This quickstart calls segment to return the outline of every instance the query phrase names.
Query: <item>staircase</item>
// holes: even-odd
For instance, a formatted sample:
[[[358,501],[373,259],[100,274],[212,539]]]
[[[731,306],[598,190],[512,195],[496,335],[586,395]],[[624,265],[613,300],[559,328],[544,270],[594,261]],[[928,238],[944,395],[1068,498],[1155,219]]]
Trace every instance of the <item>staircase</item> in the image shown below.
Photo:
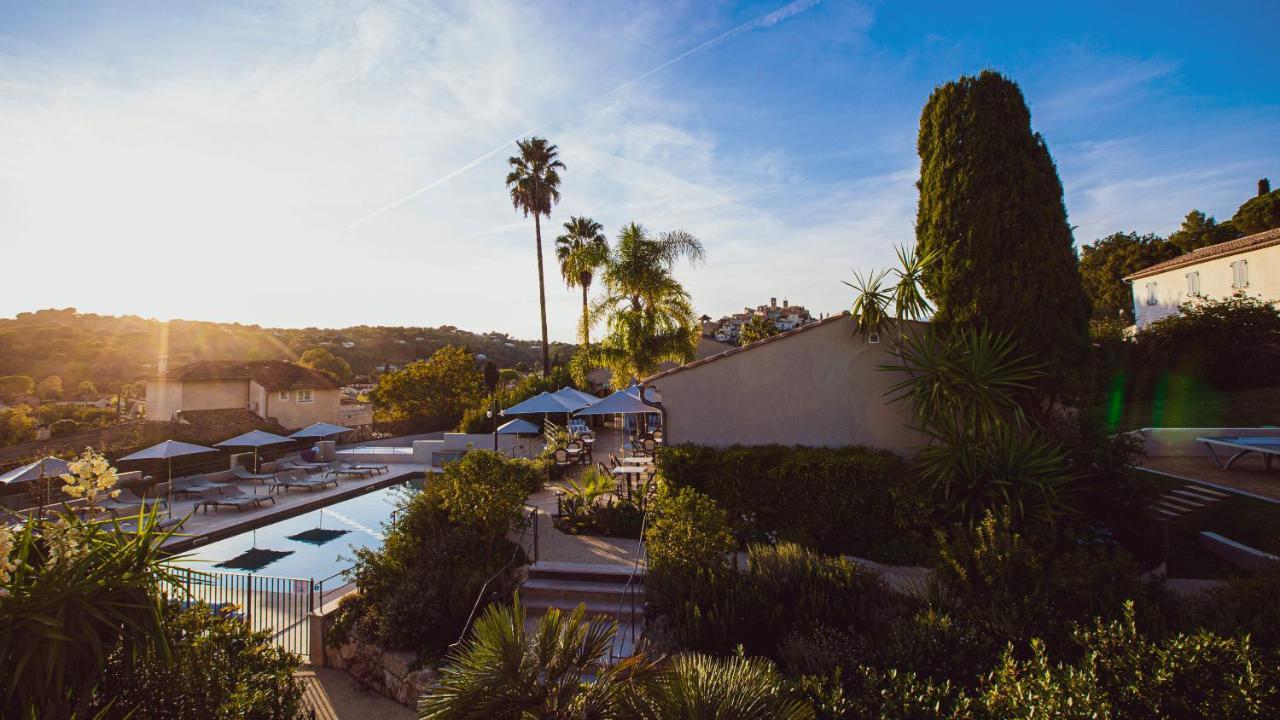
[[[1214,504],[1229,496],[1225,493],[1205,486],[1191,484],[1187,484],[1180,487],[1167,491],[1159,497],[1151,507],[1152,511],[1161,519],[1168,521],[1175,520],[1189,513]]]
[[[525,630],[532,633],[548,608],[556,608],[566,613],[572,612],[579,604],[585,605],[587,619],[602,615],[619,623],[611,659],[615,661],[632,655],[643,628],[644,607],[643,568],[635,569],[635,579],[627,586],[633,572],[633,566],[540,561],[529,566],[527,579],[520,588],[521,602],[527,613]]]

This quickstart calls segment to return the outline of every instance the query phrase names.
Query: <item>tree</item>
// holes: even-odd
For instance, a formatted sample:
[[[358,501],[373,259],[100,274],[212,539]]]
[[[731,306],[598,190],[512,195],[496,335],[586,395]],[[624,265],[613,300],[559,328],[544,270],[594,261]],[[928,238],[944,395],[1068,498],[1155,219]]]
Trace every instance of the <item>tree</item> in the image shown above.
[[[79,383],[77,387],[77,394],[81,399],[86,401],[99,393],[93,381],[85,380]]]
[[[24,375],[10,375],[0,377],[0,395],[7,396],[22,394],[32,394],[35,390],[35,385],[31,377]]]
[[[1213,217],[1194,209],[1188,213],[1179,229],[1169,236],[1169,242],[1181,252],[1186,253],[1204,247],[1238,238],[1241,234],[1231,221],[1218,223]]]
[[[610,370],[614,387],[623,387],[631,378],[640,378],[654,373],[662,362],[687,362],[695,356],[700,330],[688,293],[672,274],[675,263],[683,257],[698,263],[706,257],[700,240],[681,230],[662,233],[656,237],[634,222],[622,229],[603,267],[601,278],[605,293],[592,307],[589,319],[591,323],[603,319],[607,322],[608,335],[594,346],[583,348],[573,360],[575,377],[582,383],[589,368],[602,367]]]
[[[589,345],[589,290],[596,272],[608,259],[609,247],[601,225],[588,217],[573,217],[563,225],[567,233],[556,237],[556,254],[564,280],[569,287],[579,287],[582,291],[582,309],[581,332],[583,345]]]
[[[1261,232],[1280,227],[1280,190],[1271,191],[1269,182],[1266,178],[1259,180],[1259,194],[1242,204],[1237,210],[1231,221],[1237,231],[1247,235]]]
[[[482,398],[482,377],[472,354],[457,346],[445,346],[433,354],[428,360],[412,362],[399,371],[384,373],[369,396],[381,421],[407,422],[418,428],[436,430],[448,429],[456,426],[466,409]]]
[[[19,405],[12,408],[0,410],[0,447],[16,444],[34,439],[37,423],[28,406],[24,405]]]
[[[328,349],[316,347],[310,349],[303,353],[298,362],[299,365],[317,370],[330,376],[340,384],[345,385],[351,381],[353,374],[352,368],[348,361],[331,353]]]
[[[1034,349],[1052,369],[1049,377],[1059,383],[1079,375],[1088,349],[1088,301],[1082,285],[1056,167],[1043,138],[1031,129],[1029,111],[1018,85],[994,71],[983,71],[978,77],[967,76],[935,88],[922,112],[918,144],[921,161],[916,255],[938,254],[922,277],[926,292],[937,306],[936,320],[947,322],[978,322],[1012,334],[1024,348]]]
[[[1123,280],[1128,275],[1181,254],[1178,247],[1158,235],[1116,232],[1081,248],[1080,273],[1095,319],[1123,318],[1128,324],[1134,321],[1131,287]]]
[[[38,394],[42,399],[61,399],[63,392],[63,383],[61,378],[56,375],[50,375],[41,380],[37,388]]]
[[[739,338],[741,346],[780,334],[775,323],[771,322],[765,315],[754,315],[749,321],[741,326]]]
[[[549,344],[547,328],[544,275],[540,223],[540,216],[549,216],[552,208],[560,199],[559,186],[560,182],[559,171],[566,168],[558,159],[558,147],[550,144],[543,138],[532,137],[518,142],[520,154],[507,159],[511,169],[506,178],[513,207],[527,217],[532,214],[535,220],[535,232],[541,317],[542,365],[544,375],[550,372]]]

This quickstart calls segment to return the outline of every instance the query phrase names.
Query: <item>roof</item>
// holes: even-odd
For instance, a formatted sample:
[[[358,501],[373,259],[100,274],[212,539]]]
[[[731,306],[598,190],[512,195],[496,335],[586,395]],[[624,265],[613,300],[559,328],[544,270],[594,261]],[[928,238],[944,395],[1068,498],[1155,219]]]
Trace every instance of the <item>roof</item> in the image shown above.
[[[768,344],[792,337],[800,333],[807,332],[830,323],[850,318],[850,313],[847,311],[800,326],[794,329],[741,346],[737,347],[706,357],[701,358],[677,367],[661,371],[642,380],[643,384],[681,371],[710,363],[723,358]]]
[[[1153,275],[1213,259],[1280,244],[1280,227],[1259,233],[1201,248],[1143,269],[1124,278],[1126,281]]]
[[[241,380],[253,380],[268,390],[313,389],[338,389],[340,384],[330,376],[322,372],[282,360],[264,360],[260,361],[208,361],[198,362],[171,369],[160,375],[154,376],[179,381]]]
[[[265,430],[270,432],[283,431],[278,425],[261,418],[246,408],[228,408],[224,409],[190,410],[176,413],[177,422],[183,427],[183,437],[204,442],[212,442],[244,433],[253,430]]]

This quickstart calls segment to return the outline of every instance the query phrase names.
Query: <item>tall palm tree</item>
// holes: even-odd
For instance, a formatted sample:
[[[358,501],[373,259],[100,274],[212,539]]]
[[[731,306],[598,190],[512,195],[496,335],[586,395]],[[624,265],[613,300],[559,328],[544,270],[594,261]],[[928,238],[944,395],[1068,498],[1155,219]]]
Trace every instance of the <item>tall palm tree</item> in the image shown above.
[[[699,334],[699,328],[689,295],[672,274],[675,263],[682,258],[696,263],[705,260],[705,251],[700,241],[689,233],[678,230],[653,236],[640,225],[633,223],[623,228],[603,267],[600,277],[606,294],[594,303],[588,321],[605,320],[609,331],[607,336],[595,346],[584,348],[574,360],[574,372],[581,380],[592,367],[603,367],[611,370],[613,386],[622,387],[631,379],[651,375],[662,362],[687,362],[695,356]]]
[[[550,366],[542,247],[540,225],[540,216],[549,216],[551,209],[560,199],[559,186],[560,182],[559,171],[566,168],[558,159],[558,147],[539,137],[533,137],[518,141],[519,155],[510,157],[508,161],[510,168],[506,181],[514,208],[528,217],[531,213],[535,220],[535,231],[541,319],[543,377],[549,376]]]
[[[609,247],[601,224],[587,217],[573,217],[563,225],[567,233],[556,237],[556,254],[564,280],[569,287],[580,287],[582,291],[582,318],[580,331],[583,345],[589,345],[589,290],[596,272],[608,259]]]

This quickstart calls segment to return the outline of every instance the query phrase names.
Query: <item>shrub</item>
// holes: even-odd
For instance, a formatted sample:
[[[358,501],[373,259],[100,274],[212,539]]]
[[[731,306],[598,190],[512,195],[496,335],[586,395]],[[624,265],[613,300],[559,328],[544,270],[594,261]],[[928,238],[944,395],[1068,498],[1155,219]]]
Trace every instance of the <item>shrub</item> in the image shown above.
[[[1234,577],[1207,595],[1195,610],[1199,623],[1219,634],[1228,635],[1248,634],[1253,644],[1261,649],[1273,652],[1280,651],[1280,590],[1280,564],[1273,568],[1257,575]]]
[[[429,481],[422,490],[409,496],[400,507],[397,522],[388,529],[383,547],[376,549],[358,549],[350,575],[361,592],[343,605],[342,627],[351,626],[387,647],[424,652],[437,651],[457,639],[485,582],[512,561],[521,552],[506,535],[522,521],[522,503],[541,474],[538,462],[507,458],[491,451],[472,450]],[[495,594],[510,595],[510,581],[501,577],[491,588]]]
[[[555,521],[557,529],[570,534],[597,535],[616,537],[639,538],[644,517],[643,496],[630,499],[610,497],[616,487],[613,479],[591,466],[569,482],[560,504],[560,513]]]
[[[693,488],[712,497],[727,513],[735,533],[742,541],[790,541],[828,553],[845,553],[885,561],[918,561],[927,555],[929,506],[905,462],[888,451],[856,447],[838,449],[776,446],[713,448],[689,445],[662,448],[658,460],[663,478],[675,488]]]
[[[52,437],[61,437],[75,433],[80,427],[79,423],[74,419],[64,419],[58,420],[50,425],[50,433]]]
[[[1136,336],[1129,360],[1130,392],[1135,397],[1149,397],[1162,379],[1171,374],[1177,374],[1222,389],[1236,389],[1273,385],[1280,374],[1280,311],[1270,302],[1238,293],[1226,299],[1197,299],[1184,304],[1179,314],[1152,323]]]
[[[120,646],[112,653],[99,694],[104,719],[225,720],[249,717],[264,720],[294,720],[300,712],[302,685],[293,676],[300,658],[271,644],[270,631],[253,631],[228,609],[217,611],[202,603],[184,610],[171,604],[164,609],[163,622],[171,653],[167,660],[154,651],[132,661]]]

